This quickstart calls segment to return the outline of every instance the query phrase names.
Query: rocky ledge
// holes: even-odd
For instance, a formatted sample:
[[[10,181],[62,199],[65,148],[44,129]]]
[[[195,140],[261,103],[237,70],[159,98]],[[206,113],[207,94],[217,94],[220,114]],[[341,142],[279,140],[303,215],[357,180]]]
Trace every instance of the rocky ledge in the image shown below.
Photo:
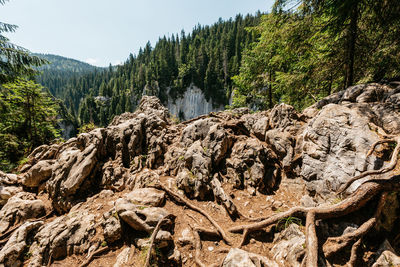
[[[60,144],[44,145],[34,150],[26,164],[20,167],[17,174],[0,173],[0,266],[152,266],[343,266],[347,264],[355,266],[393,266],[400,264],[399,189],[398,164],[400,125],[400,86],[385,84],[365,84],[352,87],[324,99],[300,113],[289,105],[281,104],[268,111],[254,113],[245,108],[214,113],[176,124],[157,98],[144,96],[136,112],[121,114],[106,128],[96,129]]]

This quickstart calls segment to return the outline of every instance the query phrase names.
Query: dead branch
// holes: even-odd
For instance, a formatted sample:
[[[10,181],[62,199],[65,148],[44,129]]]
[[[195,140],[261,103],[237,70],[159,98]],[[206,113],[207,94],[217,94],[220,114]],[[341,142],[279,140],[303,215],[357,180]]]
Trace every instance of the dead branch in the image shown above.
[[[338,192],[337,194],[341,194],[342,193],[346,190],[356,181],[368,176],[379,175],[386,173],[392,170],[396,167],[398,160],[398,156],[400,152],[400,137],[398,137],[394,139],[387,139],[378,141],[373,144],[367,155],[367,157],[372,154],[378,144],[386,143],[391,142],[395,142],[396,146],[394,150],[389,164],[384,168],[377,170],[372,170],[366,171],[356,176],[355,176],[348,181],[346,183]],[[364,183],[367,182],[366,180]]]
[[[160,220],[159,221],[156,226],[151,236],[150,240],[150,244],[149,249],[148,249],[145,263],[144,267],[150,266],[150,262],[152,249],[157,235],[160,229],[161,229],[161,225],[167,221],[168,221],[169,217],[168,219],[169,216],[173,217],[171,215],[167,215]]]
[[[200,208],[194,205],[184,198],[184,197],[180,196],[171,190],[161,183],[157,183],[159,184],[152,186],[158,189],[160,189],[164,191],[174,199],[178,202],[185,205],[191,209],[198,212],[207,218],[214,227],[215,227],[226,244],[231,245],[231,242],[227,237],[224,231],[219,225],[210,215]]]

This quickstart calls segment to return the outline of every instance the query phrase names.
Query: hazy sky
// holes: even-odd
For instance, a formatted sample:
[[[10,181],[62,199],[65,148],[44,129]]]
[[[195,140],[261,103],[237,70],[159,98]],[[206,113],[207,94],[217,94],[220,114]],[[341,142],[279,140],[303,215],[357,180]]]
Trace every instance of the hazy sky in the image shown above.
[[[22,46],[34,52],[55,54],[77,59],[98,66],[105,66],[109,64],[117,64],[125,61],[130,53],[134,54],[150,40],[153,46],[160,36],[179,33],[183,28],[188,34],[196,24],[208,25],[216,22],[219,18],[228,19],[239,13],[244,14],[249,13],[253,14],[258,10],[264,12],[269,11],[274,0],[11,0],[0,8],[0,18],[2,22],[19,25],[19,27],[15,33],[5,35],[14,43]]]

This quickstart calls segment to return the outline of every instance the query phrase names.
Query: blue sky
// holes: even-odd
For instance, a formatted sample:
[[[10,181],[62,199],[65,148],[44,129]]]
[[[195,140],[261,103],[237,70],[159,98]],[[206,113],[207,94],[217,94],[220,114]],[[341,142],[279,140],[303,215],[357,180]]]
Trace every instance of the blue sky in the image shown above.
[[[22,46],[34,52],[55,54],[77,59],[99,66],[105,66],[109,64],[117,64],[125,61],[130,52],[134,54],[150,40],[153,46],[160,36],[177,33],[184,29],[188,34],[196,24],[208,25],[216,22],[219,18],[228,19],[239,13],[244,14],[249,13],[253,14],[258,10],[264,12],[269,11],[274,0],[152,0],[11,0],[0,8],[0,17],[2,22],[19,25],[18,30],[14,33],[5,35],[14,43]]]

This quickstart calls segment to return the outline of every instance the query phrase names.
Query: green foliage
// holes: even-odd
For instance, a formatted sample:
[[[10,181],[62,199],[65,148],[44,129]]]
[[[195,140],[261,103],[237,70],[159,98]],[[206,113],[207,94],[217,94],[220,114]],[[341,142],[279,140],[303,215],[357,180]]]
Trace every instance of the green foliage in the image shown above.
[[[59,136],[59,132],[56,128],[57,120],[57,105],[51,97],[49,93],[43,90],[44,88],[35,82],[19,78],[11,83],[3,84],[0,88],[0,169],[5,170],[9,170],[15,167],[20,160],[37,146],[51,141]]]
[[[98,128],[93,122],[89,122],[89,123],[83,125],[77,130],[79,130],[79,134],[86,133],[87,133],[97,128]]]
[[[284,102],[292,105],[299,110],[330,94],[357,83],[377,81],[399,77],[400,71],[400,36],[399,32],[400,26],[400,7],[392,1],[368,1],[364,0],[326,1],[291,1],[279,0],[275,3],[274,12],[263,16],[260,23],[248,29],[261,37],[248,49],[243,53],[240,74],[233,78],[236,87],[233,103],[233,107],[248,106],[257,109],[271,108],[276,103]]]
[[[286,217],[288,218],[284,218],[278,221],[277,225],[277,229],[280,231],[281,231],[288,228],[289,226],[290,225],[294,223],[300,226],[302,226],[302,220],[300,218],[294,217]]]

